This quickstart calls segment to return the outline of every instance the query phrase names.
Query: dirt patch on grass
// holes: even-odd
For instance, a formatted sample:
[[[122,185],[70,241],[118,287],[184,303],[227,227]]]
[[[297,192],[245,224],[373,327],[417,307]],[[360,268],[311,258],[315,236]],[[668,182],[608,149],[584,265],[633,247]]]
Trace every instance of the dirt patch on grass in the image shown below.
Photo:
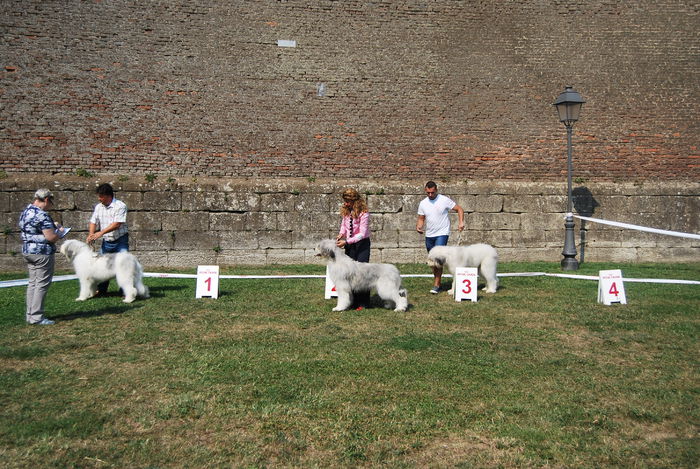
[[[490,439],[474,434],[458,435],[432,441],[417,451],[411,459],[419,467],[449,467],[466,463],[471,467],[492,467],[502,465],[508,466],[517,462],[522,465],[523,461],[521,448],[514,439]]]

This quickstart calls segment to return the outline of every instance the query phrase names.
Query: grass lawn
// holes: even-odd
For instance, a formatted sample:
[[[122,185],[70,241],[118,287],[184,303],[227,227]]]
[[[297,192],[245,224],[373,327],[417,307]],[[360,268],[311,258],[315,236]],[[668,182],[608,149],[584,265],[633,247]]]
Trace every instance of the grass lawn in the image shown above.
[[[195,299],[195,280],[147,278],[153,298],[126,305],[115,295],[77,303],[78,281],[54,282],[47,297],[47,316],[57,321],[55,326],[27,326],[24,322],[24,287],[0,288],[0,466],[5,468],[94,467],[543,467],[698,467],[700,459],[699,369],[700,285],[625,283],[628,305],[598,305],[596,281],[540,277],[503,277],[497,294],[480,294],[478,303],[455,303],[447,294],[429,295],[431,278],[406,278],[410,310],[401,314],[377,307],[360,311],[330,312],[336,301],[323,299],[323,279],[220,280],[220,299]],[[601,269],[621,268],[625,277],[700,280],[700,263],[688,264],[583,264],[577,274],[594,275]],[[233,267],[221,274],[324,274],[324,266]],[[561,271],[556,263],[503,263],[500,272]],[[429,273],[426,265],[400,265],[402,273]],[[1,280],[25,276],[2,274]]]

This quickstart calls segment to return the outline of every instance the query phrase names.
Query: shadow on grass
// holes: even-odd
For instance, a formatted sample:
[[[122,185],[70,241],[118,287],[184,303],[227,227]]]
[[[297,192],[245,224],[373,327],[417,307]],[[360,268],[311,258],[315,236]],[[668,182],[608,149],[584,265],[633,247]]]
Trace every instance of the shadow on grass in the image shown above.
[[[137,304],[123,304],[125,305],[109,306],[102,309],[90,311],[85,311],[63,315],[49,318],[57,322],[70,321],[74,320],[94,317],[98,317],[106,315],[115,315],[122,314],[140,306]]]
[[[181,291],[187,289],[191,287],[180,285],[165,285],[163,286],[153,286],[149,287],[149,293],[150,297],[166,297],[166,292],[171,291]]]

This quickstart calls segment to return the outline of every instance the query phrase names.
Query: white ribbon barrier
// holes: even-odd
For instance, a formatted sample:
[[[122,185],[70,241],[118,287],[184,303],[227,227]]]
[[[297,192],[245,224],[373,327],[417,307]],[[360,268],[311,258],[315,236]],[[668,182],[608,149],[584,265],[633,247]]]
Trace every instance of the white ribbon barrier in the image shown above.
[[[595,276],[550,273],[539,272],[525,272],[521,273],[499,273],[497,277],[533,277],[540,276],[599,281],[599,277]],[[222,275],[218,278],[227,279],[310,279],[315,278],[324,279],[326,275]],[[625,282],[700,285],[700,281],[675,279],[656,279],[634,278],[623,278]],[[144,273],[144,277],[154,278],[197,279],[197,274],[154,273]],[[0,288],[20,286],[26,286],[29,279],[17,279],[15,280],[0,281]],[[406,274],[400,276],[404,278],[433,278],[433,274]],[[60,275],[53,278],[54,282],[77,279],[77,275]],[[451,277],[451,274],[445,274],[444,277]]]
[[[693,239],[700,239],[700,234],[686,233],[668,230],[664,230],[637,225],[625,223],[611,221],[583,216],[573,215],[574,217],[579,219],[607,225],[647,232]]]

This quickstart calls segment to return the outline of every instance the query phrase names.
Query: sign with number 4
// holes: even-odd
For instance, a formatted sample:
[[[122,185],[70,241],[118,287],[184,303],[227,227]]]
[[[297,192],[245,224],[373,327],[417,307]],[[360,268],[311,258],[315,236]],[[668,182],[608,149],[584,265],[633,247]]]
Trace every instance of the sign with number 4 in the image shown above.
[[[626,298],[621,270],[603,270],[599,271],[598,302],[608,306],[614,303],[626,304]]]
[[[478,276],[478,269],[469,267],[461,267],[456,269],[455,276],[455,284],[454,293],[455,301],[460,302],[464,300],[469,300],[473,302],[477,302]]]
[[[197,273],[196,298],[211,297],[209,298],[218,299],[219,277],[219,265],[214,266],[198,266]]]

